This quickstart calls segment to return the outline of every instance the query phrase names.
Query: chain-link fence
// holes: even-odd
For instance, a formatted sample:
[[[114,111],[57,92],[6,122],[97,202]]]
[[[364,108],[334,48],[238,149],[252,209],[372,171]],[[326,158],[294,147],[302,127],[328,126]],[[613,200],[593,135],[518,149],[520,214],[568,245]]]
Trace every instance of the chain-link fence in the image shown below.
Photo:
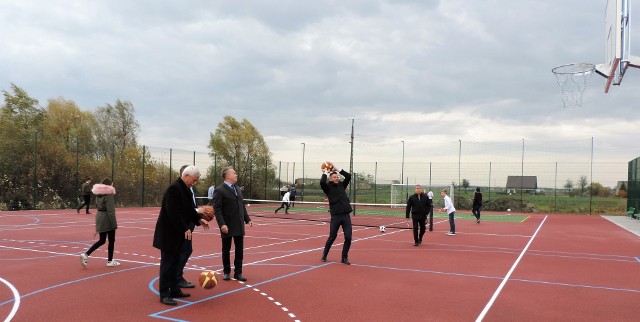
[[[419,156],[420,162],[404,162],[404,144],[402,153],[394,156],[398,161],[378,161],[362,152],[354,158],[369,160],[355,162],[348,154],[343,162],[336,159],[350,149],[340,145],[322,146],[305,145],[309,157],[303,154],[300,161],[289,162],[247,158],[240,160],[224,161],[211,153],[167,148],[142,146],[119,151],[114,148],[111,156],[102,158],[83,154],[81,148],[62,158],[42,161],[37,147],[32,153],[22,156],[32,167],[21,172],[21,176],[2,174],[0,210],[68,208],[76,207],[80,202],[79,188],[85,177],[92,177],[95,184],[105,177],[111,177],[118,192],[116,199],[119,206],[159,206],[164,190],[177,177],[181,165],[193,164],[201,170],[202,176],[195,189],[197,196],[204,200],[209,186],[221,184],[220,170],[227,165],[234,166],[239,176],[238,185],[242,187],[245,197],[251,199],[280,200],[283,186],[296,185],[300,201],[323,201],[325,197],[319,187],[321,156],[332,155],[330,159],[354,174],[349,190],[352,203],[392,203],[392,184],[399,185],[400,200],[413,193],[414,185],[419,183],[436,194],[436,206],[440,201],[439,190],[454,187],[454,203],[461,209],[469,209],[474,189],[478,186],[484,195],[486,208],[495,210],[534,211],[557,213],[598,213],[623,214],[627,206],[626,199],[619,193],[621,186],[603,185],[598,181],[618,182],[627,180],[628,162],[593,161],[593,143],[580,141],[577,153],[543,142],[526,144],[466,143],[459,141],[437,150],[438,154]],[[436,151],[436,145],[431,143],[429,151]],[[339,153],[330,149],[340,149]]]

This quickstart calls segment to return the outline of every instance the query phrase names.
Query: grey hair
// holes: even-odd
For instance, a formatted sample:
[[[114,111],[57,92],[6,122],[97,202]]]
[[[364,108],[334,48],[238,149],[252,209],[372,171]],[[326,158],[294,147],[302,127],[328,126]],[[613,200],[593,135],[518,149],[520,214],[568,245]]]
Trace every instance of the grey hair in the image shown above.
[[[230,170],[234,170],[235,169],[231,166],[225,166],[227,167],[223,167],[221,171],[221,175],[223,180],[226,179],[227,175],[228,174]]]
[[[192,165],[188,165],[182,172],[181,178],[187,175],[195,178],[199,178],[200,176],[201,175],[199,169]]]

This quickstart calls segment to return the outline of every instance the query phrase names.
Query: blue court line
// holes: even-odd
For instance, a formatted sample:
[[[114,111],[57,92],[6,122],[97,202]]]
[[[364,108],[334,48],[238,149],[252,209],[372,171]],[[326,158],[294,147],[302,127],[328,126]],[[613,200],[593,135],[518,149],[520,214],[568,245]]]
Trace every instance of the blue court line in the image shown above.
[[[247,284],[243,287],[239,288],[222,293],[195,301],[191,302],[186,302],[187,304],[179,306],[169,309],[157,312],[149,315],[151,317],[159,318],[174,321],[186,321],[162,316],[160,315],[162,314],[170,312],[207,301],[213,299],[230,294],[240,291],[252,289]],[[300,274],[309,271],[324,267],[328,265],[331,265],[335,263],[328,263],[312,267],[296,272],[284,275],[254,284],[251,284],[251,286],[258,286],[266,284],[288,277]],[[150,290],[156,294],[160,294],[153,288],[153,284],[157,278],[156,278],[149,283]]]
[[[136,270],[138,269],[152,267],[158,265],[145,265],[143,266],[125,269],[121,269],[117,271],[112,271],[112,272],[95,275],[62,283],[54,285],[25,294],[20,296],[21,300],[29,296],[37,294],[45,291],[64,286],[78,282],[89,280],[104,276],[115,274],[132,270]],[[0,303],[0,307],[9,303],[15,302],[13,299]]]

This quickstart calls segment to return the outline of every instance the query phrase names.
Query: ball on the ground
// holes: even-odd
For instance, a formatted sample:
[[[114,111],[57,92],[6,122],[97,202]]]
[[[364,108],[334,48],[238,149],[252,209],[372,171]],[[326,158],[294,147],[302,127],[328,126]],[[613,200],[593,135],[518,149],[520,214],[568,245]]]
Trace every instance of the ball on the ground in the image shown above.
[[[380,226],[379,229],[381,233],[384,233],[386,231],[386,227],[384,226]]]
[[[199,280],[199,284],[202,288],[206,289],[210,289],[215,287],[217,284],[217,280],[215,276],[215,272],[213,271],[203,271],[200,275]]]
[[[512,210],[510,208],[506,210],[509,212]]]
[[[322,170],[331,171],[333,170],[333,164],[331,162],[327,161],[326,160],[323,164],[322,162],[321,168]]]

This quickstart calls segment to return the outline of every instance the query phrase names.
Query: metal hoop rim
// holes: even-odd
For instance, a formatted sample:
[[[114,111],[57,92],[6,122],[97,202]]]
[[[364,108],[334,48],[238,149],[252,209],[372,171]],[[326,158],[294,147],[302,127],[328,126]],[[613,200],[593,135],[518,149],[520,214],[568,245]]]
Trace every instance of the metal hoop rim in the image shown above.
[[[595,71],[595,65],[590,63],[569,63],[571,64],[566,64],[555,67],[552,69],[552,73],[556,74],[557,75],[573,75],[584,74],[589,73]],[[581,70],[567,72],[561,70],[563,69],[570,66],[572,67],[576,66],[582,68]]]

